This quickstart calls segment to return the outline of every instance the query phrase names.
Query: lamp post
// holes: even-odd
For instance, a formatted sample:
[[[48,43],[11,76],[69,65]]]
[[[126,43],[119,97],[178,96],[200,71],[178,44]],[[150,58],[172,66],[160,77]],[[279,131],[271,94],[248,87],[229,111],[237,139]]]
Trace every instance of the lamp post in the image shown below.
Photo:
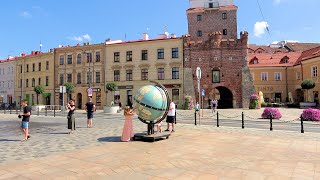
[[[22,95],[22,74],[23,72],[22,67],[22,63],[18,64],[19,67],[20,65],[20,92],[21,90],[20,97],[20,109],[21,109]]]

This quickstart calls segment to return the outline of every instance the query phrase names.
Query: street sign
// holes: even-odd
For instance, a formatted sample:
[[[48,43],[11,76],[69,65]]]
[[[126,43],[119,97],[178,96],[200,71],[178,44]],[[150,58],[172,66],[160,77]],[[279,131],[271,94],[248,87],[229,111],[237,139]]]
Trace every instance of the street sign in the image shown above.
[[[196,72],[197,79],[201,79],[201,71],[200,67],[197,67]]]
[[[205,96],[205,90],[203,88],[201,92],[202,96]]]
[[[66,86],[60,86],[60,88],[59,92],[62,93],[66,93]]]

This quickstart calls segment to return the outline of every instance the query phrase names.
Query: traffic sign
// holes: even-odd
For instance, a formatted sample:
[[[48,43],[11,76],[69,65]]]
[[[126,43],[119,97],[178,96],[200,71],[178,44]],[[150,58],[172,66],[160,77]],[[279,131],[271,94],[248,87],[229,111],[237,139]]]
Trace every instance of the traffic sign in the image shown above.
[[[205,96],[205,90],[203,88],[201,92],[202,96]]]
[[[60,86],[60,91],[58,92],[62,93],[66,93],[66,86]]]
[[[93,89],[92,88],[88,88],[87,90],[88,96],[92,96]]]
[[[201,79],[201,71],[200,67],[197,67],[196,72],[197,79]]]

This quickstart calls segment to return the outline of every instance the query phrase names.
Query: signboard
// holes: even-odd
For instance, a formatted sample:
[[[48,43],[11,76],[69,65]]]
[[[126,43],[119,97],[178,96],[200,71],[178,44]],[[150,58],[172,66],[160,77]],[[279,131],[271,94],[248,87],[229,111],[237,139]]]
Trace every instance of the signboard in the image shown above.
[[[202,89],[201,94],[203,96],[205,96],[205,91],[206,90]]]
[[[62,93],[66,93],[66,86],[60,86],[59,92]]]
[[[200,67],[197,67],[196,72],[197,79],[201,79],[201,71]]]
[[[92,96],[92,92],[93,92],[92,88],[88,88],[87,90],[88,96]]]

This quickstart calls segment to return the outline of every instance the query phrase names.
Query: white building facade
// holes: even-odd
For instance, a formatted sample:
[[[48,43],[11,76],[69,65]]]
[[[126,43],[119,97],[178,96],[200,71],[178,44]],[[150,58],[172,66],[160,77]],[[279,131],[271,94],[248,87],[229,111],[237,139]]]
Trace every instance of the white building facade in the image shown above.
[[[11,104],[15,102],[14,95],[14,73],[15,75],[14,68],[14,60],[13,58],[9,58],[9,59],[0,61],[0,105],[4,104],[2,103]]]
[[[227,6],[234,5],[234,1],[232,0],[190,0],[190,8],[218,8],[222,6]]]

